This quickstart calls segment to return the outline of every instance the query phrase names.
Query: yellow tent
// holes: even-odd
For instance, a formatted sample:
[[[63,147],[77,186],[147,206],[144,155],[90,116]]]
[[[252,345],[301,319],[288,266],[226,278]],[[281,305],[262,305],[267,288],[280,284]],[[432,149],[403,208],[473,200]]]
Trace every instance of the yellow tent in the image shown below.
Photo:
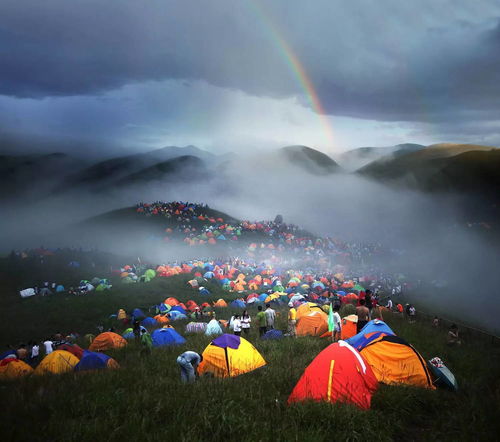
[[[250,342],[239,336],[228,334],[224,334],[213,340],[202,353],[203,359],[198,368],[199,375],[210,374],[216,377],[234,377],[254,370],[267,364],[262,356]]]
[[[388,384],[407,384],[427,388],[434,388],[430,374],[425,361],[419,353],[409,344],[401,338],[397,336],[385,336],[380,339],[373,342],[364,347],[360,352],[363,357],[371,367],[378,381]]]
[[[6,359],[1,361],[0,366],[0,380],[9,380],[19,378],[33,373],[32,367],[20,360],[12,358],[13,359]]]
[[[59,374],[67,372],[73,371],[75,365],[79,363],[79,359],[71,353],[63,350],[56,350],[45,357],[40,363],[37,367],[34,372],[36,375],[53,374]]]

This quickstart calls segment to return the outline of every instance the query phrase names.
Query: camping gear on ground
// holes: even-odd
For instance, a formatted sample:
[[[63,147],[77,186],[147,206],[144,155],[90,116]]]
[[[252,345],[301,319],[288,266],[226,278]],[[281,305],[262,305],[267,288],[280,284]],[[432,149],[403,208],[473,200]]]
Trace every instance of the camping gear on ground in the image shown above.
[[[234,377],[254,370],[267,364],[264,359],[251,343],[239,336],[228,334],[223,334],[215,339],[207,346],[202,354],[204,360],[199,364],[198,371],[200,375],[210,374],[216,377]]]
[[[21,297],[23,298],[32,297],[30,296],[35,296],[36,294],[35,290],[32,288],[28,288],[23,290],[22,290],[19,292]]]
[[[343,402],[352,403],[363,409],[370,409],[371,398],[378,386],[377,380],[371,368],[357,351],[344,341],[340,341],[330,345],[319,354],[305,370],[288,399],[288,404],[308,400],[332,402]]]
[[[271,340],[282,339],[283,337],[283,332],[280,330],[274,329],[272,329],[268,331],[263,335],[262,334],[261,339],[267,340]]]
[[[342,340],[346,340],[356,335],[357,333],[357,326],[358,316],[353,314],[342,318],[341,337]]]
[[[428,365],[430,368],[436,379],[435,384],[438,385],[442,385],[454,391],[458,391],[458,384],[453,374],[445,365],[439,357],[435,357],[430,360]]]

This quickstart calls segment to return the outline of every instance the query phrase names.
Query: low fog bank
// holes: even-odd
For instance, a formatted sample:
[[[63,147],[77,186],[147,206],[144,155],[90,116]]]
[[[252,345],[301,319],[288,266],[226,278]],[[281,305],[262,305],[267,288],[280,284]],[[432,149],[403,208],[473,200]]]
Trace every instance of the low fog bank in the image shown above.
[[[428,310],[432,311],[433,303],[446,306],[455,316],[471,318],[478,323],[485,321],[490,329],[495,327],[500,303],[493,297],[499,282],[497,268],[500,257],[497,236],[483,237],[464,228],[457,199],[446,196],[434,196],[407,190],[396,190],[351,174],[319,176],[307,172],[293,164],[267,162],[255,157],[226,163],[212,178],[200,180],[194,175],[191,180],[162,182],[158,181],[97,194],[82,191],[26,204],[22,201],[14,202],[3,208],[0,239],[2,252],[30,247],[57,247],[72,246],[93,247],[119,254],[147,257],[152,261],[169,261],[201,257],[209,252],[186,247],[176,247],[151,238],[146,226],[142,232],[133,231],[134,227],[119,226],[111,231],[87,230],[80,222],[95,215],[144,202],[178,200],[204,203],[237,218],[254,220],[273,219],[278,214],[283,215],[285,222],[297,224],[316,234],[336,237],[342,240],[377,242],[401,251],[399,262],[378,263],[387,273],[396,272],[429,282],[438,281],[446,287],[425,294]],[[222,255],[224,250],[214,249],[214,255]]]

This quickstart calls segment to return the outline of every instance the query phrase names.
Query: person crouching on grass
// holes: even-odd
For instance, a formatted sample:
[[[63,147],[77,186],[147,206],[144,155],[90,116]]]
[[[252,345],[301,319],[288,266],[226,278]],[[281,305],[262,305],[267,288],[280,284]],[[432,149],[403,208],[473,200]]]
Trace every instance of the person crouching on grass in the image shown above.
[[[195,381],[196,377],[196,370],[198,366],[203,360],[203,356],[193,351],[187,351],[178,356],[177,361],[181,371],[181,382],[186,383],[191,383]]]

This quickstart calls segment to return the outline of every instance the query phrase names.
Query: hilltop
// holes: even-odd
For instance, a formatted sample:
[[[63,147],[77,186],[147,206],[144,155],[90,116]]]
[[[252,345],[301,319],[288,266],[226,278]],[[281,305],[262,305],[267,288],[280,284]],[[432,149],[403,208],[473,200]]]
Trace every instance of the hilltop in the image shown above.
[[[310,173],[321,175],[327,175],[341,171],[340,166],[330,157],[324,153],[315,149],[306,146],[298,145],[293,146],[282,147],[278,152],[279,155],[287,159],[292,164]]]

